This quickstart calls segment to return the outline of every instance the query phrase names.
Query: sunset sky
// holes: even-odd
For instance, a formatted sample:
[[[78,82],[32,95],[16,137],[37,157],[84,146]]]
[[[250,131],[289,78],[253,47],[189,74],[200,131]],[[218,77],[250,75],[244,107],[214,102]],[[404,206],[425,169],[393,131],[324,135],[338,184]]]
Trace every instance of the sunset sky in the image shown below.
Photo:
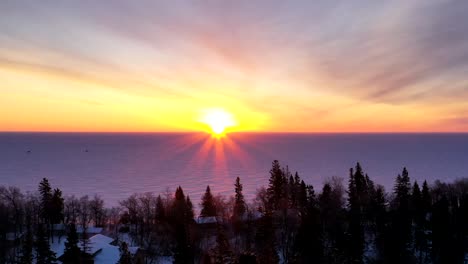
[[[204,113],[213,109],[221,109],[233,115],[236,124],[231,130],[246,131],[301,132],[395,132],[468,131],[468,1],[423,0],[381,1],[156,1],[130,1],[124,0],[102,1],[40,1],[2,0],[0,4],[0,131],[197,131],[204,128],[200,121]]]

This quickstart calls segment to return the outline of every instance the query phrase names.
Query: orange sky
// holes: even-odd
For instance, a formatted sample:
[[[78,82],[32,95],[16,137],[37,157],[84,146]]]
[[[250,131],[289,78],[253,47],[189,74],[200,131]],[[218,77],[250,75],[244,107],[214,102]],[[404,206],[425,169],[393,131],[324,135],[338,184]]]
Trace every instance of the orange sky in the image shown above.
[[[7,2],[0,3],[0,131],[198,131],[207,129],[200,121],[209,109],[221,109],[232,114],[236,122],[231,131],[311,132],[453,132],[468,131],[468,35],[463,25],[468,24],[468,19],[461,10],[468,5],[464,3],[449,6],[439,1],[396,2],[376,5],[368,1],[358,1],[352,4],[331,1],[312,3],[285,4],[281,1],[260,2],[216,3],[194,4],[189,1],[177,4],[116,2],[111,6],[90,2],[73,3],[50,6],[46,3]]]

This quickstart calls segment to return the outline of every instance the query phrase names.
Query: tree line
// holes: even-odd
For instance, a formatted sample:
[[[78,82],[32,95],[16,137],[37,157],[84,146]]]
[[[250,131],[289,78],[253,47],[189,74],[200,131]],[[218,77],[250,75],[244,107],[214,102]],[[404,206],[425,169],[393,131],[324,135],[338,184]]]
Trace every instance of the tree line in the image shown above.
[[[243,186],[239,177],[233,182],[233,195],[228,197],[220,194],[214,194],[208,185],[199,203],[194,205],[191,198],[179,186],[174,193],[169,191],[158,195],[151,193],[135,194],[120,202],[119,206],[106,209],[100,196],[88,197],[63,196],[60,189],[52,187],[48,180],[44,179],[39,183],[38,192],[25,194],[15,187],[0,187],[0,263],[87,263],[92,257],[84,250],[90,246],[85,232],[90,225],[102,227],[106,234],[117,239],[121,254],[119,263],[137,263],[129,252],[129,245],[140,247],[144,253],[143,263],[157,263],[158,258],[171,256],[174,263],[466,263],[468,253],[468,179],[463,179],[448,183],[436,181],[430,185],[426,182],[412,181],[406,168],[396,176],[393,189],[386,191],[384,187],[375,183],[359,164],[350,169],[348,179],[333,177],[325,181],[320,191],[303,181],[297,172],[292,173],[288,166],[283,167],[276,159],[271,166],[268,186],[258,189],[254,201],[246,201],[243,192]],[[65,253],[59,260],[50,248],[50,244],[65,238]],[[195,214],[195,206],[200,207],[199,214]],[[66,229],[55,230],[60,224]]]

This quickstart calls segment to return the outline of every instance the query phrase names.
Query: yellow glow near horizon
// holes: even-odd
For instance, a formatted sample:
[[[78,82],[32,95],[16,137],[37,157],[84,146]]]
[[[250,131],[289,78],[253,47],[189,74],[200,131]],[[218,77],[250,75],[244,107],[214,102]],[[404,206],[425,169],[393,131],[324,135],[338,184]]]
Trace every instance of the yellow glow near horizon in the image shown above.
[[[200,121],[201,122],[209,126],[213,135],[218,137],[224,135],[226,131],[226,129],[235,126],[237,123],[234,118],[232,114],[222,109],[209,109],[204,112],[203,116]]]

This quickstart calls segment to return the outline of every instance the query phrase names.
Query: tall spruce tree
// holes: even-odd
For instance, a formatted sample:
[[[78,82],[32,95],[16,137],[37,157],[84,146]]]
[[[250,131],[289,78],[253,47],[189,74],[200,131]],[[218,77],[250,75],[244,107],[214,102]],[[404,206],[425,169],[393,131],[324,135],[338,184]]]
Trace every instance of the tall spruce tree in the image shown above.
[[[78,245],[79,241],[78,233],[77,232],[75,223],[71,223],[68,227],[67,239],[65,243],[65,247],[64,252],[61,259],[63,263],[77,264],[81,263],[81,251]]]
[[[37,228],[36,240],[35,244],[36,254],[36,264],[51,264],[56,263],[56,259],[55,252],[51,251],[48,239],[46,233],[42,224],[40,224]]]
[[[234,210],[233,208],[234,219],[238,219],[243,218],[246,212],[246,205],[242,191],[243,190],[243,186],[240,182],[240,178],[238,177],[236,178],[235,187]]]
[[[186,222],[189,223],[193,221],[194,215],[193,205],[189,196],[187,194],[186,203],[186,211],[185,216],[186,218]]]
[[[47,178],[43,178],[41,182],[39,183],[40,203],[40,209],[41,223],[45,225],[45,231],[44,231],[47,237],[48,240],[50,236],[52,214],[53,210],[51,202],[53,196],[52,189],[52,188]]]
[[[220,224],[217,227],[216,241],[216,245],[214,249],[214,254],[215,264],[225,264],[234,263],[233,258],[233,253],[230,246],[229,241],[223,228]]]
[[[370,202],[372,221],[374,224],[374,235],[375,239],[374,241],[377,255],[376,257],[378,261],[384,260],[385,256],[385,236],[387,225],[386,227],[387,221],[387,208],[386,204],[387,204],[385,195],[385,191],[383,186],[377,185],[374,192]]]
[[[200,215],[202,217],[209,217],[216,216],[217,214],[216,206],[215,206],[213,194],[212,196],[210,188],[211,187],[207,186],[205,193],[202,197],[202,209]]]
[[[34,244],[32,232],[30,228],[28,226],[28,229],[26,233],[24,241],[23,240],[22,245],[20,261],[21,264],[32,264],[33,262],[33,248]]]
[[[128,247],[128,245],[126,242],[122,242],[119,247],[120,257],[117,263],[118,264],[131,264],[133,263],[133,259]]]
[[[411,205],[411,212],[413,220],[414,234],[414,248],[413,246],[414,253],[417,253],[418,263],[422,263],[424,255],[423,254],[425,247],[425,239],[426,241],[424,230],[424,221],[425,215],[423,209],[422,194],[417,181],[415,181],[412,189],[410,207]]]
[[[182,264],[193,263],[194,259],[192,247],[190,243],[189,225],[193,220],[193,211],[192,204],[188,196],[186,198],[183,191],[180,185],[176,190],[171,212],[171,223],[175,231],[175,238],[174,259],[174,263],[178,264],[178,263]]]
[[[432,259],[433,263],[441,264],[444,263],[457,263],[453,262],[451,254],[451,247],[455,247],[454,246],[451,240],[452,231],[451,228],[451,222],[450,205],[448,199],[445,195],[441,195],[443,196],[435,203],[433,207],[432,218]]]
[[[322,263],[323,249],[321,232],[322,228],[320,222],[320,213],[317,200],[313,186],[311,185],[306,187],[306,203],[301,214],[301,219],[295,245],[297,252],[297,259],[298,263]]]
[[[268,210],[257,222],[257,230],[255,238],[255,242],[257,255],[257,259],[258,263],[269,263],[274,264],[279,262],[278,254],[276,249],[275,234],[275,230],[273,224],[273,219],[270,212]]]
[[[365,211],[368,207],[369,198],[368,196],[369,192],[366,178],[369,179],[364,174],[362,168],[358,162],[354,171],[350,168],[350,176],[348,188],[349,221],[349,231],[350,235],[349,246],[351,260],[358,263],[362,262],[365,243],[364,229],[365,219]]]
[[[278,209],[282,201],[285,197],[285,185],[287,182],[283,170],[282,170],[278,160],[273,160],[272,167],[270,171],[270,175],[269,184],[267,189],[268,201],[268,206],[267,210],[274,210]]]
[[[392,261],[403,263],[409,262],[410,256],[408,250],[411,244],[412,232],[412,221],[410,208],[411,185],[408,170],[404,168],[401,175],[397,175],[394,191],[395,195],[394,202],[394,207],[392,221],[392,228],[390,242],[391,245],[389,255],[392,259]]]

